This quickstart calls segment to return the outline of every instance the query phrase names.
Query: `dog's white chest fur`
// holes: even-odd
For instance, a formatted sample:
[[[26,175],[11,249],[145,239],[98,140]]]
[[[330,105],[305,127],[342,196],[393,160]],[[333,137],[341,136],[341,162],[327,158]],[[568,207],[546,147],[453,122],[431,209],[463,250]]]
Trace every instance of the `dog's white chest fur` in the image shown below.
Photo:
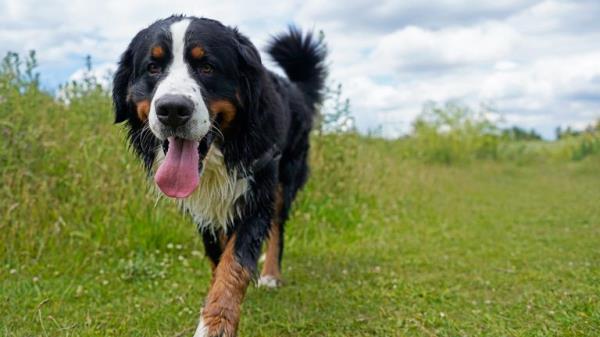
[[[178,203],[184,211],[188,211],[199,228],[203,229],[207,229],[214,232],[220,229],[226,232],[234,219],[235,215],[239,216],[243,205],[243,200],[248,190],[248,178],[239,178],[235,170],[230,174],[225,165],[222,152],[213,145],[208,152],[203,162],[204,166],[197,189],[187,198],[178,200]],[[161,164],[164,159],[164,154],[162,149],[158,149],[154,167],[155,169]]]

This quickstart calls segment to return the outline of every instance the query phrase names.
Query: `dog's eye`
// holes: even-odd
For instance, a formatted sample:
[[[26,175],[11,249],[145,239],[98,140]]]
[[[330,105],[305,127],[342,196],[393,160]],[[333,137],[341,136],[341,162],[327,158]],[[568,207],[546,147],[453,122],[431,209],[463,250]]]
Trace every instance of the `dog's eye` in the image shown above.
[[[211,74],[214,70],[213,66],[207,63],[202,63],[198,68],[198,72],[202,74]]]
[[[151,74],[153,75],[160,74],[162,70],[160,66],[157,64],[153,62],[150,62],[147,67],[147,71]]]

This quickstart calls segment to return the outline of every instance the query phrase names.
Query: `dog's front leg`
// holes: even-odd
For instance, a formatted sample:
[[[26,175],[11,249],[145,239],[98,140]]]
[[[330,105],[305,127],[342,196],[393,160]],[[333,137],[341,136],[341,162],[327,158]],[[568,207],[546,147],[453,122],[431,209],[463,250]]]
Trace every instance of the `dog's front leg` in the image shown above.
[[[249,193],[250,197],[245,205],[242,217],[237,219],[228,238],[218,262],[213,271],[213,280],[202,311],[199,325],[194,337],[235,337],[240,317],[240,310],[248,285],[256,273],[258,259],[262,242],[267,237],[273,215],[278,165],[277,161],[273,161],[255,173]]]
[[[218,264],[214,271],[212,284],[207,296],[201,315],[201,320],[194,337],[232,337],[236,335],[240,314],[240,308],[248,286],[255,273],[257,261],[260,250],[260,245],[268,230],[267,220],[260,217],[254,217],[239,225],[229,239],[226,244]]]

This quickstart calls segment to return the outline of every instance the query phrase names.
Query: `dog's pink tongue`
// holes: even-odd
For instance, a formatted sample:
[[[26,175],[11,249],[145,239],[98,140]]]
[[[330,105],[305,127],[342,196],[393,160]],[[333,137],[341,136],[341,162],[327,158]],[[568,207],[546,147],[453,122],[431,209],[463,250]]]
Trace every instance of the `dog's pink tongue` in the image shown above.
[[[178,198],[184,198],[188,196],[195,190],[199,183],[199,161],[198,146],[200,144],[196,141],[181,139],[173,137],[168,137],[169,145],[165,160],[162,162],[155,175],[155,182],[163,193],[169,197]]]

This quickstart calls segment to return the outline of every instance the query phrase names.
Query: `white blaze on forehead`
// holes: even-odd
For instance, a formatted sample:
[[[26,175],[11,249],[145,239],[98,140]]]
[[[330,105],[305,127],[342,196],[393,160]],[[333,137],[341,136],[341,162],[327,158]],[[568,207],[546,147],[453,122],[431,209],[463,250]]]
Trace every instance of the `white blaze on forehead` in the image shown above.
[[[172,24],[170,28],[171,32],[172,44],[173,60],[170,69],[171,72],[182,71],[188,72],[187,68],[187,64],[185,62],[185,37],[190,21],[188,20],[182,20]]]
[[[194,105],[194,111],[190,120],[185,127],[183,132],[179,132],[176,136],[183,138],[199,140],[206,135],[209,129],[209,115],[208,110],[203,100],[200,87],[190,73],[191,70],[185,58],[186,48],[186,33],[191,20],[185,19],[175,22],[170,26],[172,45],[172,58],[171,63],[165,70],[166,76],[163,80],[159,82],[152,100],[150,109],[149,120],[151,129],[158,137],[162,139],[166,138],[163,129],[162,125],[157,118],[155,109],[156,101],[165,95],[180,95],[191,99]]]

